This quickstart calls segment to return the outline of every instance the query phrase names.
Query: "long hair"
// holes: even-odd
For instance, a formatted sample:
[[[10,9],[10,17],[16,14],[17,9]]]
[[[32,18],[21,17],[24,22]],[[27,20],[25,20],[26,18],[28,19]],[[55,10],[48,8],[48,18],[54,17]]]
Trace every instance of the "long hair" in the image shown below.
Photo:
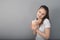
[[[38,25],[40,26],[43,22],[45,18],[49,19],[49,8],[45,5],[41,5],[39,9],[42,8],[44,8],[46,10],[46,14],[42,20],[42,22]],[[37,20],[39,19],[37,18],[36,18]]]

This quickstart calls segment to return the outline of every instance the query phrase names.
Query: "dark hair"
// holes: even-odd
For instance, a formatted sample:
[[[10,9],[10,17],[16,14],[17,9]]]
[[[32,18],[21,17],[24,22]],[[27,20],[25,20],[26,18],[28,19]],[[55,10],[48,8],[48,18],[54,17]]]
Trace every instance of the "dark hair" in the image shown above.
[[[40,22],[39,27],[43,22],[45,18],[49,19],[49,10],[47,6],[45,5],[41,5],[39,9],[42,8],[44,8],[46,10],[46,14],[44,18],[43,17],[41,24]],[[37,17],[36,19],[38,19]]]

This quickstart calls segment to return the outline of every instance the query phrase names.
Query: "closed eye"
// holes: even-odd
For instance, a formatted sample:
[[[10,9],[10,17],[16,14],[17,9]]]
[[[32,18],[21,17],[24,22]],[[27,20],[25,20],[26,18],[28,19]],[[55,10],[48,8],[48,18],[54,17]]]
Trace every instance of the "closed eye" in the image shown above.
[[[41,13],[40,10],[39,13]]]

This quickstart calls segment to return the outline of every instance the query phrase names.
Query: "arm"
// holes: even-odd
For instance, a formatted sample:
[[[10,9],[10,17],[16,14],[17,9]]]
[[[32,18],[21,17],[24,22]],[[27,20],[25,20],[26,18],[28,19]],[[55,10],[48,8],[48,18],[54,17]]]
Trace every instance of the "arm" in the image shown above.
[[[44,33],[39,31],[38,28],[36,31],[37,33],[46,39],[49,39],[50,33],[50,28],[45,28],[45,32]]]
[[[32,21],[32,29],[34,36],[36,33],[36,31],[34,30],[35,26],[35,25]]]

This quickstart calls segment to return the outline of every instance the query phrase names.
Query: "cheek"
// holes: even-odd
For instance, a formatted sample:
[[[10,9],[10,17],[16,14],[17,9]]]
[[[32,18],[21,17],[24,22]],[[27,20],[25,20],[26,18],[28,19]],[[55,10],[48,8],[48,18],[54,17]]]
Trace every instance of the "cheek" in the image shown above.
[[[37,17],[39,14],[40,13],[37,13]]]

